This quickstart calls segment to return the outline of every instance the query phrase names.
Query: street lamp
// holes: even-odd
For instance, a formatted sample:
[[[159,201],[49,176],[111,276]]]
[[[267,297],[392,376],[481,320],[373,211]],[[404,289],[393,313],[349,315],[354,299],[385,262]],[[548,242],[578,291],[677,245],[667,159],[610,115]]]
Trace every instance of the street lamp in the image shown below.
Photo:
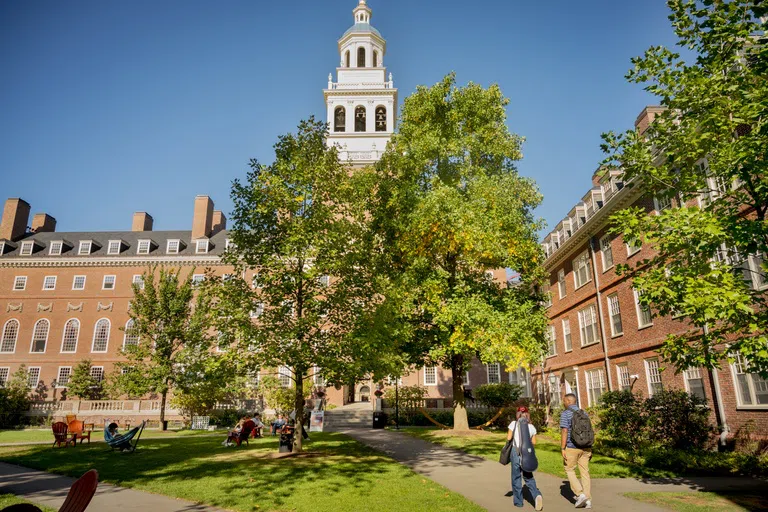
[[[399,403],[398,384],[399,378],[395,378],[395,402],[396,426],[396,430],[399,430]]]

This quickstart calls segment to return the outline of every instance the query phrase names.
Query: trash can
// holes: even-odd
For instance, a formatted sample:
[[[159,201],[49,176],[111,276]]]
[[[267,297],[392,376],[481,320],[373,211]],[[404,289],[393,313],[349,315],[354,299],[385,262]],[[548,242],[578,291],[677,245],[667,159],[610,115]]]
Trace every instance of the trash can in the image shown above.
[[[373,413],[373,429],[382,429],[386,427],[388,417],[386,413],[378,411]]]
[[[292,452],[293,445],[294,439],[294,431],[292,428],[291,430],[280,434],[279,443],[279,453],[287,453]]]

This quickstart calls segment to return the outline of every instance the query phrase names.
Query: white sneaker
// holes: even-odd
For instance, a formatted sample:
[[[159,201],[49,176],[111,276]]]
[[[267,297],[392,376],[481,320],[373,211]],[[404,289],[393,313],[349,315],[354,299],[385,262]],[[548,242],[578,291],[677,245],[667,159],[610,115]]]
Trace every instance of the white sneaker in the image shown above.
[[[587,500],[584,507],[586,509],[591,509],[592,507],[591,500]]]
[[[536,498],[535,501],[535,510],[540,511],[543,509],[543,500],[542,495],[539,494]]]
[[[575,508],[584,508],[587,501],[588,502],[589,501],[586,496],[587,495],[581,494],[577,497],[577,499],[575,503]]]

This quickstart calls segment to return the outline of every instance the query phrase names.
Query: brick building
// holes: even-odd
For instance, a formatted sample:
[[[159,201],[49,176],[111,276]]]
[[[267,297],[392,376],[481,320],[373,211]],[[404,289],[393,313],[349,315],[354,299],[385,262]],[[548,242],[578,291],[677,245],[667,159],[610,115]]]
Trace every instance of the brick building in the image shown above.
[[[664,363],[656,352],[667,334],[687,331],[685,319],[660,317],[640,305],[630,279],[616,274],[614,266],[627,263],[632,264],[649,256],[653,248],[646,246],[636,247],[608,234],[609,218],[613,213],[631,206],[638,206],[648,211],[658,211],[674,206],[672,201],[658,200],[644,191],[642,186],[624,186],[620,170],[594,173],[591,187],[582,199],[543,241],[551,300],[548,311],[549,319],[548,353],[542,364],[532,370],[534,392],[541,402],[560,404],[565,392],[575,392],[582,407],[594,406],[603,392],[610,390],[631,389],[647,397],[661,389],[682,389],[706,399],[715,417],[732,433],[752,419],[760,431],[768,432],[768,381],[748,372],[742,359],[731,365],[724,361],[720,370],[710,372],[702,368],[690,368],[676,374],[675,369]],[[760,258],[750,257],[743,264],[751,266],[753,279],[751,285],[758,289],[766,289],[765,277],[760,273]],[[642,132],[651,123],[660,107],[646,107],[634,123]]]

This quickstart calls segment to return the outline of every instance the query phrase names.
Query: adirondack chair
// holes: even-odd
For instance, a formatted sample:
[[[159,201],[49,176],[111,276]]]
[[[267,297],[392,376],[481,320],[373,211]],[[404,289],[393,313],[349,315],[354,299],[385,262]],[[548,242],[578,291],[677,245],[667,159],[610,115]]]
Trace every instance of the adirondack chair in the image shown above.
[[[84,512],[94,496],[98,483],[98,474],[96,470],[89,470],[74,483],[71,487],[64,502],[58,512]]]
[[[77,416],[73,414],[70,414],[66,415],[66,422],[68,425],[73,421],[77,420]]]
[[[42,512],[42,510],[36,506],[28,503],[19,503],[3,508],[0,512]]]
[[[69,432],[75,435],[75,438],[80,440],[80,445],[84,439],[88,440],[90,445],[91,431],[86,431],[84,422],[79,420],[75,420],[70,422],[68,426]]]
[[[256,428],[255,423],[251,420],[249,420],[244,423],[240,432],[238,436],[235,441],[237,446],[240,446],[243,441],[248,445],[248,439],[251,435],[252,431]]]
[[[57,445],[60,447],[63,442],[66,449],[69,443],[76,444],[76,435],[72,435],[68,434],[68,425],[63,422],[57,422],[52,424],[52,429],[54,437],[54,441],[52,447]]]

